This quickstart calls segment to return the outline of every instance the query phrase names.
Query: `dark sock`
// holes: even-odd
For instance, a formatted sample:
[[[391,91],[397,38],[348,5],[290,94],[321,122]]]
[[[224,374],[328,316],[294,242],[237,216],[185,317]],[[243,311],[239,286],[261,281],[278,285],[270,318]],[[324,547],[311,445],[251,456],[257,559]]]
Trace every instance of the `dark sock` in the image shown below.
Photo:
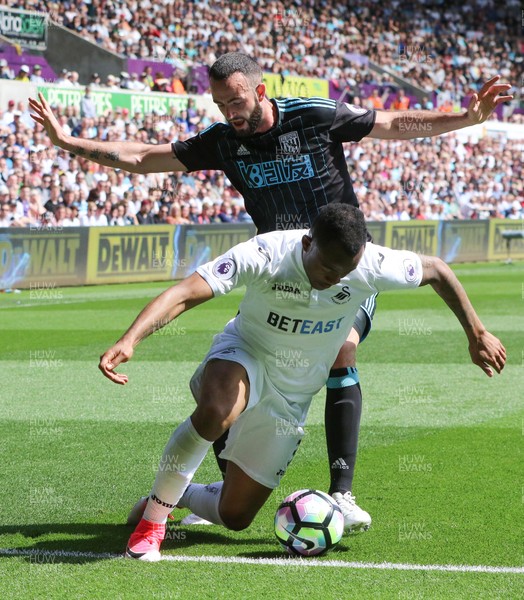
[[[357,368],[348,367],[339,369],[332,369],[327,383],[327,393],[325,411],[325,426],[330,472],[330,486],[329,493],[351,491],[356,459],[362,403],[362,398]]]
[[[223,478],[225,478],[226,469],[227,465],[227,461],[219,456],[222,451],[225,447],[229,432],[229,430],[226,430],[213,444],[213,448],[218,466],[221,472]]]

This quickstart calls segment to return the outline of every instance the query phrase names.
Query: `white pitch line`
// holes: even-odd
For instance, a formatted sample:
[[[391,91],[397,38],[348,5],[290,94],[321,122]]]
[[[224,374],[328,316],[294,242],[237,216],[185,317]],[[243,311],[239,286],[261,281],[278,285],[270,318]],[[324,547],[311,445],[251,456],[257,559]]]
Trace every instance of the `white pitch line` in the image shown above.
[[[417,570],[426,571],[492,573],[524,573],[524,567],[487,566],[483,565],[423,565],[385,562],[381,563],[355,562],[348,562],[336,560],[321,560],[310,558],[291,557],[287,558],[258,558],[207,556],[165,555],[160,560],[174,562],[201,562],[221,564],[241,564],[297,567],[321,567],[359,569],[394,570],[413,571]],[[122,554],[69,551],[58,550],[54,551],[27,549],[0,549],[0,556],[25,556],[90,559],[123,559]]]

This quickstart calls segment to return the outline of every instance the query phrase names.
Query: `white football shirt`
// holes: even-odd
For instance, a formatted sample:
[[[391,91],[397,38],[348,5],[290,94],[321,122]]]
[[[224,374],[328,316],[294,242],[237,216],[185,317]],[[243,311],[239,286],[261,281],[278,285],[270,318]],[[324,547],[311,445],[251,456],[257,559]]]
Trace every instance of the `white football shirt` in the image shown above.
[[[261,361],[272,384],[291,400],[294,391],[302,398],[304,393],[313,395],[325,385],[331,367],[352,326],[361,303],[374,293],[394,289],[419,287],[422,277],[422,265],[419,257],[413,252],[396,250],[368,243],[358,267],[336,285],[321,291],[312,288],[303,266],[301,239],[309,230],[290,230],[263,234],[237,245],[220,257],[197,268],[198,272],[210,286],[215,296],[223,295],[238,287],[246,285],[246,292],[239,309],[239,314],[226,325],[225,331],[239,336],[257,359]]]

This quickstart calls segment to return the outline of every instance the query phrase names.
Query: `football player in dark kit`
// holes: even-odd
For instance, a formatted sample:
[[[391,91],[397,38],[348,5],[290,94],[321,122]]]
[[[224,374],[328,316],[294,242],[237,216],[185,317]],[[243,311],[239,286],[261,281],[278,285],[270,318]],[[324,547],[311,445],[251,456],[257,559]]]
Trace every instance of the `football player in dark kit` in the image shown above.
[[[281,229],[309,227],[321,207],[333,201],[358,205],[343,153],[342,142],[358,142],[364,137],[383,139],[406,139],[439,135],[485,121],[499,104],[512,99],[507,93],[511,85],[498,83],[499,77],[494,77],[472,96],[467,111],[451,115],[434,111],[374,111],[323,98],[306,98],[268,99],[262,71],[255,61],[242,53],[229,53],[220,57],[209,70],[212,98],[226,119],[226,123],[215,123],[187,141],[156,145],[133,142],[105,142],[75,138],[65,134],[42,95],[30,101],[34,119],[44,126],[53,143],[73,153],[101,164],[140,173],[205,170],[210,169],[222,170],[244,198],[246,208],[260,233]],[[362,399],[356,363],[356,347],[369,331],[375,305],[373,296],[361,307],[347,341],[340,350],[327,382],[325,421],[331,482],[329,492],[341,507],[347,531],[366,530],[371,522],[371,515],[357,506],[351,492],[357,449]],[[219,455],[225,443],[225,436],[214,443],[220,468],[224,472],[226,465]],[[130,520],[137,523],[140,518],[140,504]],[[408,121],[421,124],[419,128],[402,127]]]

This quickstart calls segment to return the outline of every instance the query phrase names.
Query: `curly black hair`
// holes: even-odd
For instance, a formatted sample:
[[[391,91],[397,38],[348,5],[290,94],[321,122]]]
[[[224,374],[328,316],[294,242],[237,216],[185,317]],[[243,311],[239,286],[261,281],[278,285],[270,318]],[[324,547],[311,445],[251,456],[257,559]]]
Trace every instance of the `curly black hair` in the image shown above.
[[[317,243],[319,247],[323,248],[336,242],[349,256],[355,256],[366,243],[367,239],[367,229],[363,213],[356,207],[348,204],[336,203],[330,203],[320,210],[311,227],[311,236]]]

